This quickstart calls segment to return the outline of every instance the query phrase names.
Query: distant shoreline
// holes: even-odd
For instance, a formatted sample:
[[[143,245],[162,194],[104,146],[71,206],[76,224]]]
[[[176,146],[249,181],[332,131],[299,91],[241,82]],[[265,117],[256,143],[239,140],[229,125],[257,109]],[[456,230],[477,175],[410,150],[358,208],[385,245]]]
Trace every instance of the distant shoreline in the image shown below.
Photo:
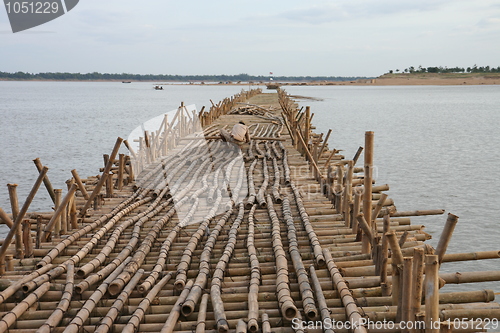
[[[298,82],[286,82],[272,81],[273,84],[278,84],[281,86],[388,86],[411,85],[496,85],[500,84],[500,73],[448,73],[444,74],[422,73],[415,73],[411,74],[405,73],[400,74],[385,74],[376,78],[370,79],[359,79],[348,81],[320,81]],[[188,81],[180,82],[182,81],[169,82],[154,80],[122,80],[116,79],[102,80],[60,80],[38,79],[30,79],[22,80],[16,79],[0,78],[0,81],[25,82],[104,82],[129,83],[124,81],[130,81],[130,83],[150,83],[153,85],[204,85],[211,86],[218,85],[265,86],[271,82],[240,82]]]

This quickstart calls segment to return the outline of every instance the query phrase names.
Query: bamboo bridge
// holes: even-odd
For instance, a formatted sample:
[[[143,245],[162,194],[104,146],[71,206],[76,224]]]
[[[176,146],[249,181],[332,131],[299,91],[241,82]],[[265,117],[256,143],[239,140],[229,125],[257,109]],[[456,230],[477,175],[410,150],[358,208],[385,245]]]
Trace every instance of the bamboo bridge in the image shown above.
[[[235,95],[198,112],[191,112],[182,104],[172,120],[165,119],[155,132],[146,132],[133,143],[119,137],[99,176],[83,178],[74,169],[65,196],[49,182],[48,170],[39,159],[35,160],[39,176],[24,204],[19,207],[15,184],[8,184],[12,215],[0,209],[0,219],[11,229],[0,247],[0,332],[222,332],[474,332],[499,331],[500,308],[493,290],[439,292],[445,284],[500,280],[500,271],[439,273],[442,262],[500,258],[500,251],[448,254],[446,250],[458,217],[449,213],[436,249],[425,242],[431,236],[423,231],[424,225],[410,223],[413,217],[444,214],[443,210],[399,211],[387,193],[389,185],[376,183],[372,180],[374,132],[365,132],[365,143],[351,159],[339,154],[340,150],[328,147],[331,130],[325,135],[315,133],[310,108],[300,109],[284,91],[263,94],[259,89]],[[240,148],[217,139],[219,129],[229,127],[241,120],[248,124],[253,140]],[[55,203],[53,212],[28,212],[31,201],[43,183]],[[129,149],[131,155],[119,154],[122,144]]]

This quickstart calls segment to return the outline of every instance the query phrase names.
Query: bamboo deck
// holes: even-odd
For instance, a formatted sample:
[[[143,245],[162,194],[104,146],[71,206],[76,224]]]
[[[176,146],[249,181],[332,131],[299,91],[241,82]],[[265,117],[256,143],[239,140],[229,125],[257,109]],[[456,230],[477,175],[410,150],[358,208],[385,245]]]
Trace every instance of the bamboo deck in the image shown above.
[[[500,258],[500,251],[446,255],[446,249],[458,217],[450,214],[436,250],[424,242],[430,238],[421,225],[410,223],[413,216],[444,214],[442,210],[400,212],[387,194],[389,185],[373,183],[371,176],[373,161],[373,132],[365,133],[364,164],[359,161],[361,149],[351,161],[326,145],[329,136],[314,134],[311,109],[299,110],[283,91],[266,95],[254,90],[240,93],[196,114],[186,114],[180,107],[176,127],[162,124],[163,132],[146,134],[139,142],[141,151],[131,151],[131,158],[117,152],[123,141],[119,138],[100,176],[81,179],[76,171],[68,182],[68,194],[63,197],[58,191],[51,192],[46,170],[38,160],[40,176],[32,191],[37,192],[43,181],[54,197],[56,211],[48,213],[27,213],[30,199],[19,210],[14,185],[10,187],[14,216],[1,212],[0,218],[12,228],[1,248],[0,332],[324,332],[482,332],[500,317],[500,307],[492,290],[443,293],[438,290],[446,283],[500,281],[500,271],[438,274],[441,262]],[[242,147],[243,154],[217,139],[198,146],[199,140],[180,140],[201,125],[206,137],[217,135],[218,129],[231,126],[241,119],[249,126],[252,136],[262,138]],[[358,322],[362,319],[373,322],[396,322],[394,326],[361,325],[352,330],[320,328],[319,322]],[[444,324],[424,329],[407,329],[397,322],[431,321],[452,321],[451,326]],[[459,318],[477,319],[459,328],[452,322]]]

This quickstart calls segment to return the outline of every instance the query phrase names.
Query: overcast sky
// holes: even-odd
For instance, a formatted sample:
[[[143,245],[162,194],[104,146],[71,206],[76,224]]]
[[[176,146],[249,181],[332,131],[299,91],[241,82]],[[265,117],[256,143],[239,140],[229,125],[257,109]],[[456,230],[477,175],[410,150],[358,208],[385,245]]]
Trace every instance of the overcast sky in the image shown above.
[[[56,20],[20,33],[12,34],[5,9],[0,8],[0,71],[55,72],[92,72],[156,74],[236,74],[267,75],[272,71],[276,76],[305,75],[318,76],[378,76],[390,70],[402,69],[412,66],[495,66],[500,66],[500,0],[465,1],[461,0],[267,0],[219,0],[187,1],[155,0],[142,1],[118,0],[82,0],[75,8]]]

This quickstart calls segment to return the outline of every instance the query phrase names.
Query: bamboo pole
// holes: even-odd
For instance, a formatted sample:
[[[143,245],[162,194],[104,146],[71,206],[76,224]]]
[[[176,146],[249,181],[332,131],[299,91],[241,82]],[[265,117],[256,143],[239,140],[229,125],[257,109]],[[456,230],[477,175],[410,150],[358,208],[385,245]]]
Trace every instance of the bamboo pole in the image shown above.
[[[371,228],[372,226],[371,222],[372,220],[372,191],[373,169],[374,140],[374,133],[371,131],[366,131],[365,134],[364,161],[364,186],[363,199],[363,210],[364,218]],[[371,249],[371,240],[369,239],[367,233],[363,240],[363,249],[364,253],[369,253]]]
[[[117,188],[120,192],[122,190],[123,186],[125,165],[125,155],[123,154],[119,154],[119,168],[118,173]]]
[[[282,206],[283,212],[283,217],[286,223],[288,231],[288,242],[289,251],[296,274],[301,294],[304,311],[308,319],[312,320],[316,318],[318,314],[318,311],[315,305],[314,296],[312,292],[312,288],[309,282],[309,278],[298,247],[296,231],[292,214],[289,198],[286,196],[283,200]],[[268,195],[268,204],[273,203],[270,195]]]
[[[3,268],[1,263],[4,259],[5,254],[13,238],[22,222],[27,211],[34,197],[40,186],[48,171],[48,167],[43,167],[25,202],[22,207],[17,216],[0,249],[0,270]]]
[[[119,275],[126,265],[130,260],[130,257],[114,270],[114,272],[110,275],[104,281],[89,298],[67,326],[64,330],[64,333],[76,333],[80,331],[89,317],[95,307],[101,299],[105,294],[107,290],[110,283]]]
[[[411,303],[414,297],[412,293],[413,289],[412,283],[413,271],[413,257],[405,257],[403,265],[402,286],[402,303],[398,304],[398,308],[401,307],[401,317],[403,322],[409,323],[414,320],[414,315],[412,311]],[[402,331],[402,333],[410,333],[409,326]]]
[[[3,304],[7,299],[13,295],[21,288],[24,283],[28,282],[52,269],[53,265],[48,265],[44,267],[24,276],[12,284],[4,290],[0,292],[0,304]]]
[[[53,229],[60,217],[63,213],[69,201],[73,196],[76,190],[76,184],[73,184],[62,201],[57,208],[52,218],[47,224],[44,229],[44,234],[43,239],[48,240],[50,237]],[[54,232],[58,232],[55,229]]]
[[[96,185],[93,191],[84,205],[81,209],[79,216],[83,218],[94,199],[100,192],[113,165],[113,162],[115,159],[123,139],[119,137],[116,141],[115,145],[111,154],[108,162],[106,165],[101,177],[99,181]]]
[[[238,230],[243,219],[244,211],[244,207],[243,203],[239,203],[239,211],[237,216],[233,223],[229,232],[227,242],[222,255],[218,262],[211,280],[211,284],[210,293],[214,316],[217,323],[217,328],[219,333],[226,333],[229,329],[225,315],[224,304],[221,297],[221,289],[224,278],[225,270],[233,253],[236,243]]]
[[[43,180],[45,186],[53,202],[55,203],[55,195],[54,190],[50,181],[47,175],[46,174]],[[43,166],[39,158],[37,158],[33,160],[33,161],[39,173],[43,170]]]
[[[309,238],[310,243],[312,247],[316,262],[319,267],[325,267],[325,260],[322,247],[312,225],[308,214],[306,210],[298,189],[293,182],[289,185],[292,189],[297,207],[305,230]]]
[[[186,299],[190,291],[193,286],[193,280],[189,280],[186,284],[183,291],[174,305],[174,306],[170,312],[167,320],[161,329],[160,333],[170,333],[174,331],[175,324],[177,321],[181,313],[181,309],[182,305]]]
[[[71,263],[67,266],[66,281],[64,292],[62,297],[54,312],[50,316],[46,321],[35,333],[48,333],[52,332],[54,328],[58,326],[70,306],[73,293],[74,279],[74,265]]]
[[[439,319],[439,277],[438,273],[439,267],[438,255],[426,255],[425,258],[425,320],[426,326],[425,333],[439,333],[439,327],[440,326],[436,327],[436,323]]]
[[[193,313],[195,306],[201,297],[202,291],[206,285],[210,271],[210,267],[209,262],[212,251],[220,232],[231,215],[232,211],[232,208],[227,210],[225,214],[220,218],[216,226],[212,230],[206,242],[202,253],[200,257],[199,271],[194,284],[189,293],[181,309],[183,315],[187,316]]]
[[[195,333],[205,333],[206,323],[207,306],[209,298],[209,294],[204,294],[202,297],[200,304],[200,308],[199,308],[197,320],[196,329]]]
[[[424,249],[415,249],[413,259],[413,272],[412,287],[411,312],[413,316],[411,320],[415,319],[415,315],[421,311],[422,296],[423,284],[424,262]]]
[[[356,324],[356,325],[353,331],[355,333],[367,333],[367,329],[362,324],[362,317],[347,284],[334,262],[330,252],[328,249],[324,249],[323,251],[326,262],[331,278],[337,289],[341,300],[345,308],[346,315],[351,324]]]
[[[54,189],[55,196],[55,200],[54,204],[55,208],[56,211],[60,210],[60,214],[54,214],[55,218],[54,219],[54,223],[53,227],[55,236],[59,236],[60,235],[61,227],[61,219],[62,215],[64,215],[63,207],[61,204],[62,193],[62,189]],[[46,240],[51,240],[51,238],[50,234],[46,234]]]
[[[31,233],[31,224],[30,220],[26,220],[23,222],[22,229],[22,237],[24,245],[24,257],[29,258],[33,257],[33,241]]]
[[[120,294],[112,305],[104,318],[102,319],[100,324],[95,331],[95,333],[106,333],[112,328],[113,324],[127,302],[130,295],[144,273],[144,269],[139,269]]]
[[[250,276],[250,280],[248,294],[248,330],[253,333],[258,331],[259,327],[258,323],[259,309],[258,297],[259,287],[261,281],[260,264],[257,255],[257,250],[254,243],[254,236],[255,228],[254,215],[257,206],[254,204],[251,209],[248,216],[247,246],[247,249],[249,257],[251,271]]]
[[[269,321],[269,317],[267,313],[263,312],[261,318],[262,316],[262,333],[271,333],[271,325]]]
[[[449,213],[447,219],[446,223],[439,240],[435,253],[438,257],[439,264],[442,264],[444,256],[449,243],[453,232],[456,225],[458,221],[458,216]]]
[[[12,228],[14,224],[14,222],[12,220],[4,210],[0,207],[0,218],[3,222],[6,225],[10,228]]]
[[[50,282],[46,282],[43,284],[27,297],[22,301],[13,309],[5,315],[4,315],[0,321],[0,332],[2,333],[8,331],[10,326],[16,322],[20,316],[24,313],[49,290],[50,286]]]
[[[399,300],[401,295],[401,291],[402,283],[401,279],[402,271],[402,267],[404,263],[403,255],[399,246],[395,232],[393,230],[386,234],[386,236],[392,252],[392,304],[395,305],[399,304]]]
[[[311,278],[312,284],[313,284],[316,297],[320,311],[321,317],[323,323],[327,323],[330,319],[330,311],[327,305],[325,297],[322,290],[320,282],[315,269],[313,265],[309,267]],[[334,331],[330,328],[324,330],[324,333],[334,333]]]
[[[11,205],[12,217],[15,220],[19,212],[19,208],[17,192],[17,184],[7,184],[8,189],[9,193],[9,197]],[[21,224],[16,231],[15,238],[16,258],[20,259],[24,259],[23,241]]]
[[[269,198],[270,202],[267,207],[268,213],[271,220],[272,228],[272,242],[274,254],[276,262],[276,291],[278,295],[280,309],[283,317],[288,320],[291,320],[296,317],[298,311],[290,294],[289,281],[288,261],[287,261],[281,238],[281,233],[280,222],[272,204],[272,200]]]
[[[76,183],[85,200],[89,200],[89,196],[90,197],[77,171],[75,170],[77,169],[72,169],[71,172]]]
[[[170,272],[161,279],[148,293],[141,301],[132,315],[130,319],[127,324],[122,331],[122,333],[133,333],[138,331],[140,326],[139,326],[147,312],[150,306],[161,290],[167,284],[173,274]]]

